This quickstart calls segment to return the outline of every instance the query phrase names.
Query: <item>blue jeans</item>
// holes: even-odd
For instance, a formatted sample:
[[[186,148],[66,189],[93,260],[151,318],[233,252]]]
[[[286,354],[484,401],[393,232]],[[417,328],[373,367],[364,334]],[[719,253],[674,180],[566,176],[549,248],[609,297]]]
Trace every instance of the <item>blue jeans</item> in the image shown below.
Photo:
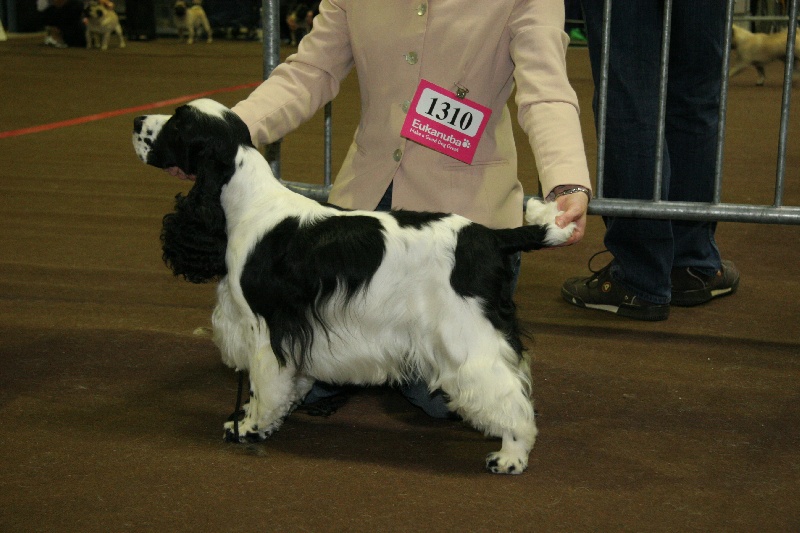
[[[671,200],[709,202],[713,197],[726,1],[674,0],[673,4],[667,89],[662,198]],[[610,198],[652,199],[658,125],[660,60],[663,22],[663,0],[617,0],[612,4],[610,54],[608,80],[604,186],[603,195]],[[717,223],[606,217],[605,245],[615,257],[610,274],[639,297],[654,303],[667,304],[671,296],[670,272],[673,268],[692,267],[704,274],[714,274],[722,265],[714,237]],[[599,87],[600,73],[603,0],[582,0],[593,76]],[[593,104],[596,122],[598,94],[596,89]]]

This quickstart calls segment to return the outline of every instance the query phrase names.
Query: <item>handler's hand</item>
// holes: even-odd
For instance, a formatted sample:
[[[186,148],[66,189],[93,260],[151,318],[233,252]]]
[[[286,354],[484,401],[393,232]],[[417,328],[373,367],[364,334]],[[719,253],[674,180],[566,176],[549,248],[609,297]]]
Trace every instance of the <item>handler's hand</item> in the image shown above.
[[[176,167],[169,167],[164,169],[164,170],[172,176],[183,180],[196,181],[196,175],[188,175],[183,172],[180,168]]]
[[[558,226],[562,228],[572,222],[576,222],[576,227],[571,237],[563,245],[565,246],[574,244],[580,241],[585,234],[589,198],[584,192],[577,192],[576,193],[568,194],[556,198],[557,208],[564,213],[556,217],[555,221]]]

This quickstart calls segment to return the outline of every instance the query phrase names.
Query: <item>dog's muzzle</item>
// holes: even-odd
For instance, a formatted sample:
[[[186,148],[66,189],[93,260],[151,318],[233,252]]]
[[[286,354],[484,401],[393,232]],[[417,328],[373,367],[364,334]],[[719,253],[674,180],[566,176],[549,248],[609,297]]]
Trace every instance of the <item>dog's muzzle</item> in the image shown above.
[[[144,116],[139,116],[134,119],[134,134],[138,134],[141,133],[145,118]]]
[[[146,115],[139,116],[134,119],[132,139],[135,151],[137,155],[143,163],[148,163],[148,156],[155,140],[164,123],[170,118],[165,115]]]

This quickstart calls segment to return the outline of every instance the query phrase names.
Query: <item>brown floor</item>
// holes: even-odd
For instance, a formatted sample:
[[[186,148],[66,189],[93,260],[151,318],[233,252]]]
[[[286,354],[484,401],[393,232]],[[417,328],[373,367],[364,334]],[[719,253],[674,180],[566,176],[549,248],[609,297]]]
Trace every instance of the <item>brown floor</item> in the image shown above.
[[[393,392],[378,388],[359,394],[330,419],[294,414],[270,441],[255,446],[223,443],[221,425],[234,406],[235,375],[222,365],[211,341],[192,332],[209,321],[214,289],[175,280],[161,262],[158,237],[161,219],[184,184],[138,162],[130,145],[132,112],[78,125],[0,139],[0,447],[0,531],[717,531],[800,531],[800,227],[721,223],[717,234],[721,249],[743,272],[738,295],[695,309],[676,308],[666,323],[639,323],[574,308],[561,301],[558,288],[565,277],[586,272],[586,259],[602,247],[602,222],[594,216],[585,242],[568,249],[526,255],[518,296],[522,321],[533,333],[533,369],[540,434],[525,476],[495,477],[483,471],[483,456],[499,445],[460,423],[430,420]],[[167,39],[105,51],[47,49],[36,35],[0,43],[0,132],[51,123],[256,81],[262,76],[259,43],[226,41],[188,46]],[[774,66],[763,89],[755,87],[752,72],[734,79],[731,90],[725,172],[726,201],[771,203],[775,169],[781,66]],[[321,123],[318,117],[284,142],[284,178],[317,182],[322,172]],[[351,76],[334,105],[336,169],[357,121],[357,84]],[[570,74],[581,99],[591,165],[595,154],[590,103],[591,84],[585,48],[569,51]],[[800,205],[800,144],[790,143],[786,204]],[[532,155],[523,149],[521,167],[528,191],[534,193]],[[241,90],[214,96],[230,106],[248,93]],[[796,101],[791,115],[794,139],[800,125]]]

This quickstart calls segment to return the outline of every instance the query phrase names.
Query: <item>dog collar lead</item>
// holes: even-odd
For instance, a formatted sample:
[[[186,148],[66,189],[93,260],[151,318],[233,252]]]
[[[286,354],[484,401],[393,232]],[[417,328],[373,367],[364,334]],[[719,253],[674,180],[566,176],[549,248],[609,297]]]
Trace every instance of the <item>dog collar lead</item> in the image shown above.
[[[236,442],[239,442],[239,421],[245,413],[241,407],[244,375],[244,371],[240,370],[237,370],[238,378],[238,386],[236,402],[234,411],[228,418],[229,421],[233,421],[234,431]]]

